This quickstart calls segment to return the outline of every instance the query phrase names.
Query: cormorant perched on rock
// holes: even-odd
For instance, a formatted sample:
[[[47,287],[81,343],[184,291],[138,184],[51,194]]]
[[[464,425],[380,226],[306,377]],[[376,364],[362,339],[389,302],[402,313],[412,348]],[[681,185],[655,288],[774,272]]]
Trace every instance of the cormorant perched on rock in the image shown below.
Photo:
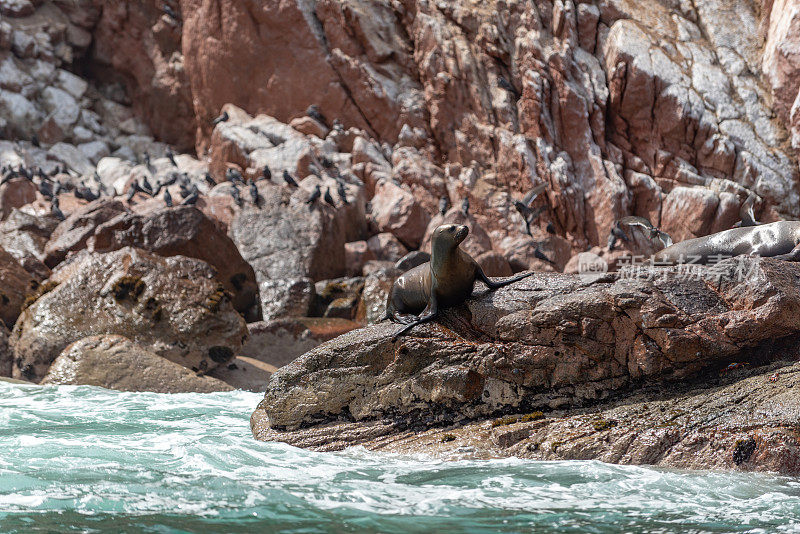
[[[271,170],[267,164],[265,164],[263,169],[262,170],[262,174],[263,178],[267,180],[271,180],[272,176]]]
[[[555,266],[555,262],[549,258],[540,250],[538,246],[537,245],[534,249],[534,256],[539,259],[547,262]]]
[[[163,198],[166,206],[169,207],[173,207],[173,201],[168,189],[165,188],[164,191]]]
[[[497,81],[498,86],[503,89],[511,93],[515,96],[517,95],[517,91],[515,87],[507,80],[502,76],[498,76]]]
[[[217,185],[213,178],[211,177],[210,173],[206,172],[204,174],[204,179],[209,186],[210,187],[214,188],[213,187]]]
[[[334,207],[336,207],[335,203],[331,194],[330,193],[330,189],[326,188],[323,198],[325,202]]]
[[[147,194],[152,197],[153,195],[153,189],[146,176],[142,176],[142,181],[141,190]]]
[[[305,203],[310,204],[314,202],[321,197],[321,189],[319,185],[316,185],[315,188]]]
[[[306,111],[306,115],[319,122],[327,127],[328,125],[326,118],[322,114],[319,109],[316,105],[313,104],[308,107]]]
[[[556,230],[554,225],[553,225],[552,221],[550,221],[547,223],[546,230],[549,234],[556,234]]]
[[[195,205],[199,198],[199,191],[196,185],[193,185],[192,189],[182,202],[182,205]]]
[[[63,213],[60,209],[58,197],[54,197],[52,201],[50,211],[52,215],[61,221],[65,220],[65,217]]]
[[[464,215],[468,215],[469,211],[470,204],[469,200],[466,196],[462,202],[461,209],[464,214]]]
[[[35,134],[33,134],[31,138],[31,144],[35,147],[40,148],[40,142],[38,136]]]
[[[75,190],[74,194],[76,198],[84,199],[90,202],[100,198],[100,194],[96,193],[89,188],[85,186],[78,186]]]
[[[233,183],[244,183],[242,175],[237,169],[232,168],[228,168],[225,175],[227,180]]]
[[[284,180],[289,186],[296,187],[299,185],[296,181],[287,170],[283,170],[283,178]]]
[[[249,186],[249,193],[253,204],[258,205],[259,195],[258,189],[254,181],[250,181]]]
[[[229,114],[225,111],[223,111],[220,115],[213,120],[212,119],[211,125],[214,126],[222,122],[225,122],[229,120]]]
[[[173,166],[178,167],[178,165],[175,159],[175,155],[174,154],[170,148],[167,148],[166,155],[170,162]]]
[[[191,192],[186,182],[182,181],[179,185],[181,198],[185,199],[187,197],[191,194]]]
[[[179,14],[175,12],[173,8],[167,3],[162,3],[162,11],[170,18],[179,23],[183,21],[182,20]]]
[[[645,218],[636,216],[625,216],[617,222],[621,226],[637,226],[643,228],[647,233],[650,240],[657,239],[662,243],[664,247],[668,247],[673,244],[672,238],[666,233],[654,226],[650,221]]]
[[[43,197],[50,199],[53,197],[53,183],[46,180],[42,180],[39,185],[38,188]]]
[[[236,204],[240,207],[242,207],[243,203],[240,192],[237,186],[236,187],[235,183],[233,187],[231,187],[230,192],[231,196]]]
[[[345,205],[349,205],[349,202],[347,198],[346,188],[345,187],[344,182],[337,180],[337,191],[340,198]]]
[[[130,187],[126,196],[126,201],[131,202],[139,188],[137,181],[133,181]]]
[[[443,216],[445,215],[448,209],[449,205],[449,200],[447,197],[443,196],[444,197],[440,197],[438,207],[438,213]]]

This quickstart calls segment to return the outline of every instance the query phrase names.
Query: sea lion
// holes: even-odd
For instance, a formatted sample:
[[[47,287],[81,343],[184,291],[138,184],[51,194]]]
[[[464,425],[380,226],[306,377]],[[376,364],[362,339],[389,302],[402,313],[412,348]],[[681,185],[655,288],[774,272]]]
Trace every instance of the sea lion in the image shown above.
[[[461,303],[471,296],[475,281],[480,280],[492,290],[514,283],[533,274],[526,273],[501,281],[494,281],[488,278],[482,269],[473,258],[458,246],[467,237],[469,230],[465,225],[446,224],[435,228],[432,237],[432,253],[430,261],[413,268],[402,275],[394,282],[388,297],[386,318],[406,325],[392,337],[395,339],[415,326],[436,318],[441,308],[453,306]],[[418,316],[411,318],[403,317],[398,314],[412,314]]]
[[[736,228],[697,238],[686,240],[668,247],[654,254],[653,258],[656,262],[673,264],[690,263],[706,264],[711,260],[718,260],[722,258],[748,254],[781,259],[789,261],[800,261],[800,221],[780,221],[763,225]]]

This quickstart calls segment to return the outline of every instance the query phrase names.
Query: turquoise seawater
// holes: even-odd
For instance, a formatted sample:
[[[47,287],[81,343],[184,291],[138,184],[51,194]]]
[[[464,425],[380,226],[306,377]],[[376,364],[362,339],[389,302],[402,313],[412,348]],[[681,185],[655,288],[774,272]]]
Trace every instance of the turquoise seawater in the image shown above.
[[[144,393],[123,393],[85,386],[37,387],[0,383],[0,531],[5,532],[399,532],[746,532],[800,532],[800,479],[760,474],[690,472],[602,464],[598,462],[536,462],[513,459],[485,461],[442,461],[431,457],[378,454],[356,448],[340,453],[314,453],[279,444],[262,443],[252,440],[247,420],[261,396],[246,392],[167,395]]]

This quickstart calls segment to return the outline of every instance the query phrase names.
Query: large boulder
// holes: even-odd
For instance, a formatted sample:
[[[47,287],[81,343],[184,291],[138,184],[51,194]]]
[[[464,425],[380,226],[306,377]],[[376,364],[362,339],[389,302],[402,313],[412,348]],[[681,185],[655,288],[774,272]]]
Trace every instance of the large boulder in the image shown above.
[[[276,186],[263,181],[258,183],[261,205],[245,205],[230,224],[229,234],[243,257],[253,268],[260,292],[264,319],[269,319],[288,316],[306,315],[313,298],[313,282],[345,275],[345,249],[346,233],[341,212],[319,201],[307,205],[310,193],[302,188],[292,189]]]
[[[46,384],[90,385],[123,391],[144,391],[160,393],[172,393],[195,392],[203,393],[233,390],[231,386],[215,378],[199,375],[183,366],[163,358],[120,335],[98,335],[84,338],[69,345],[55,360],[41,383]]]
[[[255,418],[267,417],[272,428],[292,428],[345,418],[358,421],[392,418],[399,421],[424,420],[426,425],[462,421],[520,409],[550,409],[596,402],[646,381],[684,380],[704,370],[759,353],[759,347],[790,345],[800,332],[800,265],[777,260],[739,257],[688,273],[680,268],[643,268],[637,277],[629,273],[582,276],[539,273],[495,292],[481,291],[463,305],[445,311],[437,322],[417,327],[394,343],[391,339],[399,327],[387,322],[345,334],[303,355],[273,375]]]
[[[281,319],[248,324],[249,338],[241,350],[241,354],[279,368],[287,364],[304,353],[309,351],[322,343],[359,327],[357,323],[345,319],[335,318],[319,318],[299,317],[301,318]]]
[[[70,343],[92,335],[115,334],[124,336],[146,349],[197,372],[206,372],[229,361],[240,348],[247,335],[245,322],[230,302],[230,297],[216,277],[214,268],[199,260],[178,256],[165,258],[142,250],[127,248],[105,254],[82,252],[56,270],[48,282],[42,285],[18,320],[12,333],[11,343],[15,358],[13,377],[38,381],[45,375],[51,363]]]
[[[248,321],[260,320],[261,316],[259,309],[258,290],[253,269],[242,257],[232,240],[195,206],[178,206],[173,208],[162,208],[144,215],[122,213],[97,227],[87,243],[89,249],[98,252],[108,252],[129,246],[143,249],[167,257],[179,255],[203,260],[216,269],[218,279],[232,296],[232,303],[235,309],[243,314]]]
[[[0,186],[0,220],[7,218],[15,208],[19,208],[36,200],[37,188],[33,183],[25,178],[14,178]]]
[[[47,216],[38,216],[14,209],[6,220],[0,224],[0,246],[16,258],[25,269],[39,280],[46,279],[49,275],[50,269],[44,264],[45,254],[45,248],[51,235],[60,222],[55,217]]]
[[[9,329],[13,327],[19,315],[27,296],[38,286],[37,282],[17,261],[11,254],[0,248],[0,318]]]
[[[88,240],[94,233],[97,227],[121,214],[129,212],[121,201],[112,199],[98,199],[76,210],[55,228],[44,250],[45,256],[44,260],[48,267],[53,268],[66,258],[69,253],[84,249]]]

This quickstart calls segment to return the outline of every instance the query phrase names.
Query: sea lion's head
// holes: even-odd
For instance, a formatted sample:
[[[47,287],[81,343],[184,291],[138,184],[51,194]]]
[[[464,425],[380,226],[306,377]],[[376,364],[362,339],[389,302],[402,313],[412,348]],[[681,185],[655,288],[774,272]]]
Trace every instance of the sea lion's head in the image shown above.
[[[432,249],[444,251],[457,247],[467,236],[470,230],[464,225],[448,224],[438,226],[434,231],[432,237]]]

